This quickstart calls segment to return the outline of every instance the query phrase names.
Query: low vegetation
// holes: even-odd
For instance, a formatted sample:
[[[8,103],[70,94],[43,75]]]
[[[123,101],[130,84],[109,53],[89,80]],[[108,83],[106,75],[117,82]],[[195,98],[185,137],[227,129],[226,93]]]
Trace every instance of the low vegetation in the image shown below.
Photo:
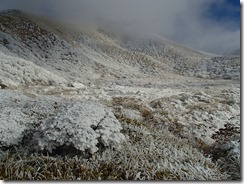
[[[123,127],[122,133],[129,138],[129,141],[123,144],[120,150],[111,148],[96,153],[85,159],[77,156],[72,156],[68,154],[66,156],[56,155],[51,156],[47,155],[22,152],[21,149],[5,151],[0,154],[1,163],[0,166],[0,179],[7,180],[227,180],[231,177],[225,172],[220,170],[217,164],[216,164],[197,149],[192,147],[187,139],[177,138],[167,130],[157,127],[153,129],[135,120],[130,120],[122,115],[119,119]]]

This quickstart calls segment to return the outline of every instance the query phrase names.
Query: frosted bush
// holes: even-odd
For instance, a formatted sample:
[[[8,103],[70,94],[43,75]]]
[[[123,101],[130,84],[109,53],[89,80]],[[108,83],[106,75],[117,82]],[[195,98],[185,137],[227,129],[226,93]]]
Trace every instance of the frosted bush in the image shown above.
[[[40,124],[42,119],[46,118],[53,115],[58,111],[59,107],[66,103],[61,99],[56,97],[50,96],[41,96],[34,99],[30,100],[26,103],[23,105],[23,109],[22,110],[24,113],[30,115],[28,116],[36,119],[36,124]]]
[[[22,112],[22,108],[23,106],[29,98],[19,93],[14,92],[9,90],[0,90],[0,147],[3,146],[7,146],[14,145],[18,144],[21,140],[23,136],[23,132],[27,129],[27,126],[32,123],[31,122],[27,115]]]
[[[58,104],[61,104],[60,99],[52,97],[39,97],[35,99],[30,98],[20,93],[9,90],[0,90],[0,146],[9,146],[16,145],[21,142],[24,136],[24,132],[29,129],[35,124],[38,124],[40,120],[53,114],[55,114],[56,109],[58,106]]]
[[[94,153],[99,150],[99,144],[106,146],[117,147],[119,143],[125,139],[124,135],[120,131],[122,128],[118,121],[110,111],[100,104],[96,104],[91,102],[78,102],[74,103],[70,103],[69,105],[63,106],[57,114],[46,119],[42,121],[44,122],[34,131],[34,139],[37,143],[37,150],[46,150],[50,152],[61,146],[70,146],[74,147],[78,150],[83,151],[87,151],[90,153]]]
[[[1,108],[10,107],[15,107],[13,108],[22,107],[29,99],[30,101],[30,98],[21,94],[22,93],[15,92],[11,90],[6,90],[0,89],[0,106]]]
[[[27,128],[29,123],[31,123],[29,120],[28,116],[27,116],[20,111],[22,110],[18,108],[6,107],[4,108],[0,108],[0,147],[3,146],[17,145],[22,139],[23,135],[23,133]]]
[[[0,80],[1,80],[8,86],[29,85],[37,85],[35,84],[49,85],[54,84],[64,85],[68,82],[65,79],[50,72],[36,65],[32,62],[19,58],[6,55],[4,53],[0,52]]]
[[[43,96],[33,99],[19,93],[8,90],[0,90],[0,146],[6,146],[17,145],[24,139],[24,146],[29,146],[33,143],[37,145],[36,150],[46,150],[51,152],[60,146],[70,146],[82,151],[87,151],[91,153],[98,151],[100,146],[105,147],[118,147],[118,144],[125,139],[124,135],[120,131],[122,128],[118,120],[114,116],[112,112],[104,106],[93,102],[82,101],[78,102],[67,102],[60,98],[48,96]],[[29,135],[32,135],[31,139],[27,139]]]

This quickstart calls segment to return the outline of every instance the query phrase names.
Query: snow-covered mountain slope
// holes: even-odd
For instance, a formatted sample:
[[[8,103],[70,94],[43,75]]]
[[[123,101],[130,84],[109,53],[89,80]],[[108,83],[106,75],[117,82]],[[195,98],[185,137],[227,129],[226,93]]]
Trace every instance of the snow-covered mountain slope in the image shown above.
[[[241,53],[241,50],[239,49],[234,49],[236,50],[232,50],[226,53],[224,53],[224,55],[235,56],[239,57],[238,56],[240,57]]]
[[[24,86],[35,86],[36,84],[47,85],[58,85],[63,86],[68,85],[66,80],[60,76],[58,76],[38,66],[32,62],[17,57],[9,56],[6,55],[0,52],[0,76],[1,80],[0,83],[2,86],[9,86],[15,87],[23,85]]]
[[[48,71],[63,78],[68,81],[86,83],[105,77],[110,78],[126,78],[144,76],[158,76],[171,72],[184,75],[210,78],[239,78],[239,58],[228,59],[235,63],[235,70],[227,70],[235,73],[231,73],[226,77],[221,70],[220,73],[216,73],[216,69],[220,64],[224,71],[228,64],[223,66],[223,63],[226,63],[224,58],[186,48],[181,45],[158,36],[144,37],[127,35],[119,36],[104,29],[90,29],[86,30],[82,29],[70,29],[65,26],[32,16],[16,10],[9,10],[0,13],[0,51],[6,55],[21,58],[30,61]],[[213,69],[211,67],[213,62],[215,63]]]

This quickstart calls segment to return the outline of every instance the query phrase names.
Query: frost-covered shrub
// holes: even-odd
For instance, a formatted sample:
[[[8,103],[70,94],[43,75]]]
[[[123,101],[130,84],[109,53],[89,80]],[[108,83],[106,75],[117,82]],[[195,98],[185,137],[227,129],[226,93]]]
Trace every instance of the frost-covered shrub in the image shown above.
[[[99,150],[99,147],[109,147],[118,146],[119,143],[125,139],[124,135],[120,131],[122,128],[118,120],[114,116],[112,112],[104,106],[93,102],[67,102],[60,98],[49,96],[43,96],[33,99],[26,96],[20,93],[7,90],[0,90],[0,146],[7,146],[18,145],[24,140],[23,146],[29,146],[32,151],[32,144],[38,145],[34,149],[41,150],[45,150],[51,152],[60,146],[70,146],[78,150],[93,153]],[[32,139],[28,139],[30,135]]]
[[[0,147],[2,146],[6,146],[15,145],[19,143],[22,139],[23,135],[23,133],[27,128],[27,127],[30,122],[28,116],[21,112],[21,109],[17,108],[7,107],[3,108],[0,108]]]
[[[10,87],[14,86],[23,85],[54,85],[66,85],[67,81],[64,78],[46,70],[43,68],[36,65],[32,62],[16,57],[5,55],[4,53],[0,52],[0,80],[2,80],[6,86]]]
[[[29,120],[28,116],[22,112],[22,107],[23,105],[29,98],[19,93],[16,93],[9,90],[0,90],[0,147],[3,146],[7,146],[14,145],[18,144],[23,136],[23,132],[27,129],[27,126],[31,123]]]
[[[30,100],[23,105],[23,109],[22,110],[24,113],[29,115],[29,117],[36,119],[35,123],[38,124],[40,124],[42,119],[46,118],[55,114],[62,105],[66,103],[61,99],[56,97],[50,96],[41,96],[34,99]]]
[[[122,128],[120,124],[111,111],[110,111],[103,106],[99,104],[94,103],[84,101],[86,102],[79,102],[71,103],[68,105],[63,106],[57,114],[43,120],[42,124],[34,130],[33,135],[34,140],[37,144],[36,150],[45,150],[51,152],[57,148],[61,146],[70,146],[74,147],[78,150],[83,151],[87,151],[90,153],[94,153],[99,150],[99,144],[105,146],[117,147],[119,143],[125,139],[124,135],[120,131]]]
[[[30,98],[20,93],[10,90],[5,90],[1,89],[0,92],[0,107],[3,108],[8,107],[12,107],[16,108],[19,107],[23,107],[24,104],[29,100],[30,100]]]
[[[10,146],[19,144],[22,140],[24,136],[24,132],[34,126],[34,124],[38,124],[40,119],[46,118],[54,114],[60,103],[60,99],[52,97],[39,97],[35,99],[30,98],[20,93],[9,90],[0,90],[0,146]]]

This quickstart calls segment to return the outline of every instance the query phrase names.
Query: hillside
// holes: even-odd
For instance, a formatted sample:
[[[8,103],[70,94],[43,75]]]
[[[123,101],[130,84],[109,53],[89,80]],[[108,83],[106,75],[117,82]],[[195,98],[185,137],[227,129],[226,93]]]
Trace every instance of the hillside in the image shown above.
[[[0,158],[0,179],[9,180],[29,179],[33,180],[42,179],[69,179],[74,180],[97,179],[174,180],[235,180],[240,179],[240,55],[216,55],[195,50],[156,35],[120,34],[104,28],[79,27],[47,20],[16,10],[7,10],[0,12]],[[9,172],[8,167],[14,167],[13,171]]]

